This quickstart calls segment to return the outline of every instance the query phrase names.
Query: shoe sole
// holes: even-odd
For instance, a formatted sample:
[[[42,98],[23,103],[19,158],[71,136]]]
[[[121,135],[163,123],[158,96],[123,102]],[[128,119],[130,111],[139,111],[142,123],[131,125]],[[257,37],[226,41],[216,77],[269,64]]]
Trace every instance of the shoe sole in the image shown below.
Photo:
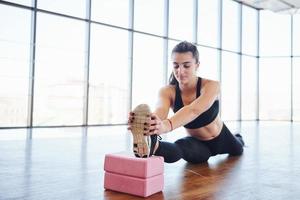
[[[149,136],[144,136],[144,128],[146,127],[145,123],[148,122],[149,117],[151,113],[151,111],[148,105],[144,104],[140,104],[132,111],[134,114],[134,119],[132,123],[131,130],[133,137],[133,151],[136,157],[140,157],[144,158],[149,157],[151,144],[151,140]]]

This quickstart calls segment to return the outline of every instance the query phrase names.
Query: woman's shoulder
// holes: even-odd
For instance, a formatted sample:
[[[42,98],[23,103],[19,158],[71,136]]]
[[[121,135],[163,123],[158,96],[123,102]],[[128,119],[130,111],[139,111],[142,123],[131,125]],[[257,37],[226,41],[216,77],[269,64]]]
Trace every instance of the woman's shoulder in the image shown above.
[[[214,80],[210,79],[201,78],[201,84],[200,93],[205,93],[209,91],[213,91],[218,94],[220,93],[220,85],[219,81]]]
[[[175,92],[176,86],[174,85],[166,85],[160,88],[160,93],[171,94]]]
[[[201,80],[201,88],[206,85],[211,85],[211,84],[215,85],[219,85],[219,81],[205,78],[199,77]]]
[[[172,101],[174,100],[175,96],[176,86],[174,85],[166,85],[162,87],[161,87],[159,91],[160,96],[164,97],[171,100]]]

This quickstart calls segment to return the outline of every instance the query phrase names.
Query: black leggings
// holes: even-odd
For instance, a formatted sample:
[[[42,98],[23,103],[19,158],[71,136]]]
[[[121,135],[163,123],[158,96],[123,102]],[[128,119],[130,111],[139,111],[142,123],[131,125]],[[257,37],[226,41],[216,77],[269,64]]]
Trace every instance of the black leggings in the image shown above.
[[[159,141],[159,146],[155,153],[155,155],[164,157],[165,162],[172,163],[177,161],[182,158],[188,162],[193,163],[200,163],[205,162],[212,156],[219,154],[223,154],[227,153],[233,156],[241,155],[243,152],[243,142],[241,136],[234,136],[227,127],[223,123],[223,127],[220,134],[216,137],[211,140],[203,141],[191,136],[185,137],[178,140],[174,143]]]

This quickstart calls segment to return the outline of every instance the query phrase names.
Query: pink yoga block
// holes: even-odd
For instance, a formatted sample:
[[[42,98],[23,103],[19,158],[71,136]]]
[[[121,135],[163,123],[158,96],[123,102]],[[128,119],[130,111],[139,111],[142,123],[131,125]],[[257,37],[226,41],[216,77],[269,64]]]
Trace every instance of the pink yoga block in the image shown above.
[[[118,154],[108,154],[105,156],[104,169],[107,173],[108,172],[125,175],[134,177],[143,178],[147,178],[161,174],[163,174],[164,161],[163,157],[155,156],[154,156],[147,158],[137,158],[133,155],[123,154],[125,153],[120,153]]]
[[[114,190],[115,191],[122,192],[139,196],[146,197],[161,191],[163,190],[164,181],[163,174],[158,175],[147,178],[140,178],[123,175],[113,173],[105,172],[104,187],[106,189]]]

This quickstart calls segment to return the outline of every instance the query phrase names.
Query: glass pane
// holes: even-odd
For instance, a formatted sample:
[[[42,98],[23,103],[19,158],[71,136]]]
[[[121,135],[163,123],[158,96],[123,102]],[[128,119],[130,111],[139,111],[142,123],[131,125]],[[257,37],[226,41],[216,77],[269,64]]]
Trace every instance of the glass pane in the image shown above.
[[[219,7],[219,0],[200,0],[198,3],[198,43],[201,44],[214,47],[218,47],[220,46],[219,42],[219,29],[220,25],[219,14],[220,16]]]
[[[37,6],[38,8],[51,11],[68,15],[77,16],[77,17],[86,18],[86,7],[87,3],[86,0],[61,0],[57,1],[49,0],[39,0],[36,2],[38,2]]]
[[[92,4],[91,9],[92,9],[91,16],[93,21],[96,21],[104,23],[111,24],[128,28],[129,10],[129,1],[127,0],[91,0]]]
[[[254,57],[242,56],[242,90],[241,88],[242,106],[241,111],[242,116],[242,120],[256,120],[257,116],[257,97],[258,93],[257,88],[257,81],[258,76],[257,69],[257,59]]]
[[[293,55],[295,55],[300,56],[300,36],[299,38],[300,32],[300,16],[299,14],[297,15],[293,15]]]
[[[0,25],[1,29],[0,34],[0,126],[4,127],[17,126],[27,126],[27,113],[29,78],[30,54],[30,39],[31,17],[31,11],[23,9],[15,8],[10,6],[0,5]]]
[[[291,66],[289,58],[260,58],[260,65],[259,69],[260,77],[259,84],[260,82],[260,89],[259,94],[260,100],[259,104],[260,112],[260,119],[265,120],[290,120],[291,98]]]
[[[134,3],[135,3],[134,10],[134,29],[137,30],[151,33],[159,35],[163,35],[164,17],[164,1],[158,0],[150,0],[152,1],[146,0],[135,0]],[[153,11],[155,11],[155,14],[153,14]]]
[[[91,45],[90,66],[89,111],[89,124],[107,124],[126,123],[128,111],[129,111],[129,103],[130,93],[129,89],[128,44],[128,31],[112,28],[106,26],[96,25],[92,24],[91,31]]]
[[[5,0],[9,2],[25,5],[28,6],[32,6],[32,4],[33,0]]]
[[[260,14],[260,52],[261,56],[290,56],[291,52],[291,19],[290,15],[277,14],[270,11],[261,11]]]
[[[218,52],[220,52],[216,49],[202,47],[198,47],[200,58],[200,65],[198,71],[198,75],[205,78],[219,81],[219,56]]]
[[[223,121],[224,120],[238,120],[239,114],[239,80],[239,70],[238,55],[233,53],[226,52],[222,52],[222,63],[221,80],[222,78],[221,87],[221,94],[222,105],[221,103],[222,108],[221,112]]]
[[[34,113],[34,125],[81,125],[83,117],[84,82],[85,48],[85,22],[65,18],[51,15],[38,13],[37,18],[37,36],[36,59],[35,86]]]
[[[153,111],[157,102],[158,92],[160,88],[164,83],[163,62],[163,39],[159,38],[136,33],[134,36],[133,74],[133,84],[132,82],[133,96],[132,98],[133,102],[133,108],[139,104],[144,103],[148,104]]]
[[[240,33],[240,12],[240,7],[238,3],[231,0],[223,0],[223,6],[222,27],[222,48],[228,50],[234,51],[237,52],[239,51]]]
[[[300,121],[300,89],[299,91],[300,85],[300,81],[299,77],[300,71],[300,59],[298,56],[297,58],[293,58],[293,120],[298,121]]]
[[[169,37],[171,38],[183,40],[192,41],[193,37],[194,28],[193,25],[193,0],[171,0],[173,1],[169,1]]]
[[[247,6],[243,6],[242,9],[243,9],[242,24],[242,53],[256,56],[257,54],[257,39],[258,41],[257,34],[257,25],[258,20],[257,13],[258,11],[254,9]]]
[[[171,53],[173,49],[179,42],[177,41],[169,40],[168,43],[168,71],[167,76],[168,74],[168,79],[166,80],[169,80],[169,78],[172,72],[173,72],[173,68],[172,61]]]

